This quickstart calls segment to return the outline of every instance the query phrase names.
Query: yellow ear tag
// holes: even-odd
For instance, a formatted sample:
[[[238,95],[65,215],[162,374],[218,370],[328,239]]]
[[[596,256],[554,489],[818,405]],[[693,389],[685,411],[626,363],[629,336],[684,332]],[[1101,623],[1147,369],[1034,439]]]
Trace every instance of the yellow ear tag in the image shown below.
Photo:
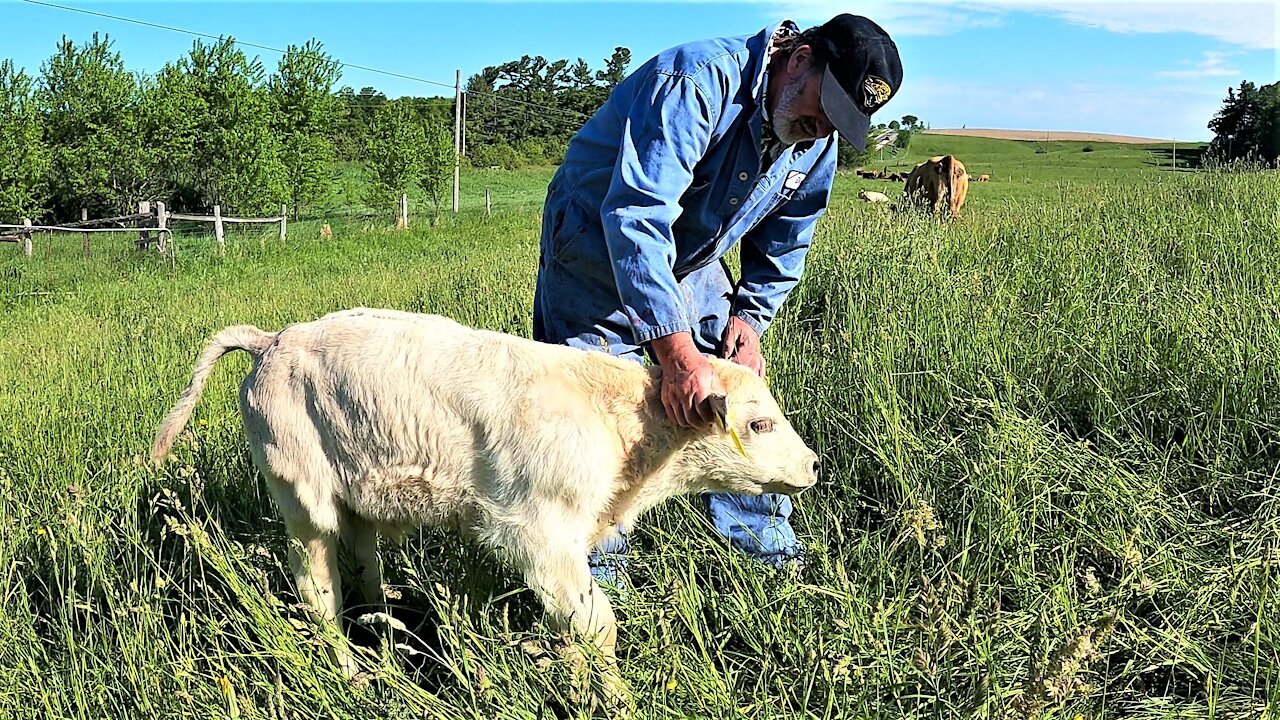
[[[737,450],[744,458],[748,457],[744,447],[735,429],[731,426],[728,427],[728,432]]]
[[[748,457],[744,447],[734,427],[730,417],[727,412],[724,418],[724,428],[730,436],[736,449],[744,458]]]

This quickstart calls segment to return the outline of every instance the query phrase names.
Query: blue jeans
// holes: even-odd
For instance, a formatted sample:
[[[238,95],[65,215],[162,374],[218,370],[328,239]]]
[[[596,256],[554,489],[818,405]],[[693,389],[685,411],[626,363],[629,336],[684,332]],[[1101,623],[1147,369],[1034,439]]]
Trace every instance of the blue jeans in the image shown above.
[[[645,348],[631,344],[627,319],[616,307],[619,299],[611,277],[595,277],[574,272],[549,257],[544,246],[535,293],[533,326],[534,340],[602,351],[641,363],[645,362]],[[781,567],[801,553],[789,520],[793,507],[789,497],[773,494],[751,496],[725,493],[705,494],[708,515],[717,532],[738,550],[773,567]],[[726,265],[714,262],[678,281],[686,305],[695,315],[691,329],[696,346],[705,354],[717,355],[731,309],[733,290]],[[619,572],[625,568],[629,547],[626,528],[620,528],[618,536],[605,540],[591,553],[592,573],[603,582],[621,585]]]

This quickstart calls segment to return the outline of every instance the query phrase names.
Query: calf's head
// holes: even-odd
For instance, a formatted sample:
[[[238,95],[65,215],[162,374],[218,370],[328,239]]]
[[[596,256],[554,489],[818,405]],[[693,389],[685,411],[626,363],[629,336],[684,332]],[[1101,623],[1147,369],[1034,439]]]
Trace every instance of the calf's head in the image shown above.
[[[725,393],[711,396],[711,404],[717,418],[716,426],[686,448],[685,468],[702,478],[704,490],[752,494],[769,493],[796,494],[816,484],[819,465],[817,454],[805,444],[785,416],[763,380],[747,368],[725,361],[712,359],[713,364]]]

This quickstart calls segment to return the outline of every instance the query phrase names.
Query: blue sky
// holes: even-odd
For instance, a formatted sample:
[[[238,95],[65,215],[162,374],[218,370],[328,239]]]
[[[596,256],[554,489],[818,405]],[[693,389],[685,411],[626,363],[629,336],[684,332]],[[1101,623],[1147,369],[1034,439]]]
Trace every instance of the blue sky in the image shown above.
[[[1275,82],[1279,73],[1280,17],[1276,2],[1103,2],[1095,0],[1018,0],[827,2],[528,2],[222,2],[49,2],[280,48],[316,37],[339,60],[451,85],[457,68],[467,75],[526,54],[556,59],[582,57],[596,70],[618,45],[632,50],[633,67],[663,48],[698,38],[752,33],[784,17],[808,27],[842,11],[863,14],[879,22],[898,43],[906,72],[901,92],[882,111],[885,121],[912,113],[935,127],[975,127],[1103,132],[1190,141],[1212,138],[1205,125],[1222,103],[1227,88],[1245,79],[1260,85]],[[97,31],[109,33],[130,70],[152,72],[189,51],[193,36],[12,0],[0,0],[1,55],[35,75],[63,34],[80,43]],[[369,84],[391,96],[452,94],[444,87],[347,68],[342,83],[358,88]],[[250,48],[271,69],[279,54]]]

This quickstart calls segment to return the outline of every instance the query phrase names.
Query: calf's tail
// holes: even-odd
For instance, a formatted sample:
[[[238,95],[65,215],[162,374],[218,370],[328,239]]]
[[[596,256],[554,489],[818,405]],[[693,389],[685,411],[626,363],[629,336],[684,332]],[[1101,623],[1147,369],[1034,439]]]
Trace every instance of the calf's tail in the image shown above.
[[[226,328],[213,337],[202,353],[194,370],[191,381],[173,408],[159,426],[153,445],[151,455],[153,462],[159,463],[168,455],[177,436],[183,429],[202,393],[205,384],[216,362],[224,355],[235,350],[244,350],[258,358],[274,341],[278,333],[268,333],[250,325],[239,325]]]

